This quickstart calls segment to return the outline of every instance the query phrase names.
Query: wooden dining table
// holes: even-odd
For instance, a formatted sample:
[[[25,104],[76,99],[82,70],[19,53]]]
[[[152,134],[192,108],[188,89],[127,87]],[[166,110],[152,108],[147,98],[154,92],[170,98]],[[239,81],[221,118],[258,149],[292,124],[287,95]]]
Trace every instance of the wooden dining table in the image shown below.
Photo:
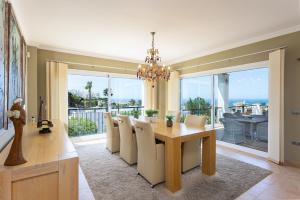
[[[209,128],[189,127],[182,123],[174,122],[173,127],[167,127],[165,120],[159,120],[151,123],[153,130],[155,134],[155,138],[164,142],[165,144],[165,181],[166,186],[169,191],[174,192],[181,190],[181,170],[182,144],[189,141],[202,139],[202,173],[209,176],[214,175],[216,171],[216,132],[213,128]],[[147,119],[143,118],[139,121],[147,121]],[[135,120],[131,119],[133,126]]]

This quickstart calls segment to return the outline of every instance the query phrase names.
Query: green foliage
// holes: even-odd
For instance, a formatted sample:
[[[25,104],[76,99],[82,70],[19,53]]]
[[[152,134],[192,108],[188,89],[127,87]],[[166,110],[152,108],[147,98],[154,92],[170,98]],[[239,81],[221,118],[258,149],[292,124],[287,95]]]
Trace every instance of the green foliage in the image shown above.
[[[88,100],[89,104],[89,107],[92,107],[92,101],[91,103],[92,98],[92,94],[91,90],[92,88],[92,81],[88,81],[86,84],[85,89],[88,90],[89,102]]]
[[[172,121],[175,117],[172,115],[166,115],[166,119],[169,121]]]
[[[149,110],[145,110],[145,112],[148,118],[149,117],[153,117],[153,116],[158,114],[158,110],[148,109]]]
[[[133,117],[138,118],[141,114],[141,110],[132,110],[130,111],[121,111],[120,114],[122,115],[135,116]]]
[[[195,115],[204,115],[208,117],[208,121],[210,124],[211,112],[211,107],[210,103],[206,102],[204,98],[198,97],[194,99],[192,99],[190,98],[185,104],[185,106],[186,110],[190,111],[190,114]]]
[[[75,136],[84,135],[93,134],[97,133],[97,128],[96,123],[88,119],[81,118],[77,118],[73,117],[69,119],[68,130],[69,137],[70,136]]]
[[[69,107],[83,107],[84,105],[83,99],[84,100],[81,96],[80,96],[72,92],[68,92],[68,95]]]
[[[107,97],[108,97],[108,95],[109,89],[107,88],[103,90],[103,95]],[[111,92],[110,90],[110,95],[113,96],[112,90]]]
[[[136,105],[136,101],[134,99],[130,99],[128,103],[130,106],[135,106]]]

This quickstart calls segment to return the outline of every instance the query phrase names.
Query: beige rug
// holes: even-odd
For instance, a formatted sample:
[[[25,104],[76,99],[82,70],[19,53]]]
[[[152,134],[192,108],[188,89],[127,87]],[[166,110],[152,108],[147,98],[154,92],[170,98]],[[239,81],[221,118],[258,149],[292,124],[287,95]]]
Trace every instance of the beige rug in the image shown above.
[[[96,200],[169,200],[173,199],[178,200],[200,200],[204,199],[211,200],[230,200],[234,199],[246,191],[271,173],[271,172],[249,164],[219,155],[217,155],[217,171],[216,175],[209,177],[199,173],[200,169],[196,168],[188,172],[183,175],[182,190],[174,194],[166,190],[164,184],[160,184],[153,188],[141,177],[137,175],[136,166],[128,166],[124,161],[119,158],[118,154],[112,154],[107,151],[104,144],[92,144],[81,146],[75,146],[79,154],[81,166],[95,197]]]

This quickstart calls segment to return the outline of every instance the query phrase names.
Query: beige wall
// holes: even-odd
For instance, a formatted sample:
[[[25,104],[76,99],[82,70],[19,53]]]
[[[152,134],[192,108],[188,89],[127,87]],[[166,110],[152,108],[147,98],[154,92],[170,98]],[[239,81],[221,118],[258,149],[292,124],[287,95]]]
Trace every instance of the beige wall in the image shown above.
[[[33,117],[37,118],[37,80],[38,82],[37,75],[37,48],[35,47],[28,47],[27,50],[29,53],[30,57],[28,58],[27,65],[27,116],[28,120],[30,120],[32,116]]]
[[[179,63],[173,65],[173,69],[191,66],[209,62],[247,54],[284,46],[288,46],[286,50],[285,71],[285,142],[285,160],[294,164],[300,164],[300,147],[291,144],[292,141],[300,141],[300,116],[290,114],[293,111],[300,111],[300,61],[296,59],[300,58],[300,32],[290,34],[286,35],[263,41],[240,47],[205,56]],[[182,75],[184,74],[221,68],[268,60],[268,53],[263,53],[265,54],[256,55],[214,64],[207,65],[195,68],[188,69],[180,71]]]
[[[78,55],[66,53],[52,51],[40,49],[37,49],[37,68],[38,80],[37,97],[42,96],[45,100],[46,92],[46,87],[45,83],[46,77],[46,61],[52,60],[59,61],[78,63],[82,63],[92,65],[90,66],[79,65],[73,64],[69,64],[69,69],[74,69],[94,71],[106,72],[126,74],[134,74],[138,64],[134,63],[120,61],[107,59],[98,58],[87,56]],[[104,66],[122,68],[124,69],[115,69],[100,67],[98,66]]]

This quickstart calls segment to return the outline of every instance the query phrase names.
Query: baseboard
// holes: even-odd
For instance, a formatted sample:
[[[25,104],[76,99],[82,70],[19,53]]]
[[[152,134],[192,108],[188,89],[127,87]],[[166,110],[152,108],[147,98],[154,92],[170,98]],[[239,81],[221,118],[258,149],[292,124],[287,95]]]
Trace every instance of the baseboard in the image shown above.
[[[300,168],[300,161],[286,161],[285,160],[284,165],[288,166],[297,167],[295,168]]]

